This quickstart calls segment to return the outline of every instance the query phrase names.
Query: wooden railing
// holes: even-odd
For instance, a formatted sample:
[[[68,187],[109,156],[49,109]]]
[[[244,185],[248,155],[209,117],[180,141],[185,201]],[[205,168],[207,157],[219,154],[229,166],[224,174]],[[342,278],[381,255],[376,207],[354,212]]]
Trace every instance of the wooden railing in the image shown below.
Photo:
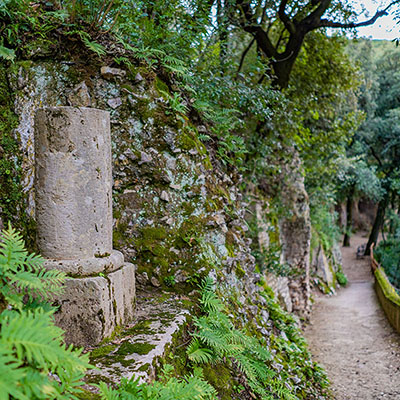
[[[373,250],[373,246],[371,246],[371,253],[370,257],[371,263],[371,268],[374,274],[375,278],[375,289],[377,296],[386,315],[390,323],[399,334],[400,332],[400,297],[396,290],[387,277],[383,269],[374,258]]]

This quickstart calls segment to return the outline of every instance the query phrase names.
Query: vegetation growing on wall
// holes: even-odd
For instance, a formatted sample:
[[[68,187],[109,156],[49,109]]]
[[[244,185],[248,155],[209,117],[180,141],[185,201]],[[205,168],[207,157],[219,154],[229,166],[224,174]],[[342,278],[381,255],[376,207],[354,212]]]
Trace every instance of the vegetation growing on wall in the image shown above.
[[[338,36],[328,36],[323,28],[340,16],[340,26],[351,26],[348,20],[353,14],[347,4],[317,1],[306,5],[298,3],[290,11],[285,3],[261,2],[263,7],[254,7],[254,2],[225,2],[193,1],[190,8],[182,1],[137,1],[134,6],[125,1],[40,1],[10,0],[0,3],[0,15],[5,26],[0,31],[0,129],[0,177],[1,191],[8,194],[0,197],[1,216],[4,221],[15,220],[26,228],[27,222],[22,217],[24,205],[21,187],[21,156],[15,130],[17,122],[6,67],[16,60],[59,60],[75,85],[82,76],[99,77],[91,71],[103,64],[121,68],[127,76],[117,94],[137,108],[136,123],[152,125],[150,145],[172,132],[173,151],[164,142],[155,144],[154,166],[146,168],[150,157],[137,149],[140,135],[118,131],[131,152],[129,161],[119,148],[116,163],[124,180],[116,180],[114,188],[120,209],[114,210],[118,226],[113,239],[117,247],[128,247],[142,277],[146,273],[152,285],[178,291],[178,278],[186,282],[190,291],[211,269],[222,283],[229,276],[228,285],[256,285],[263,300],[256,304],[251,297],[246,306],[258,309],[251,317],[240,319],[238,298],[215,295],[209,282],[203,286],[201,309],[194,320],[193,340],[188,348],[184,372],[166,366],[158,381],[149,385],[123,381],[118,389],[99,384],[104,399],[134,398],[165,399],[172,393],[181,398],[211,399],[217,396],[236,399],[249,395],[264,399],[329,398],[328,382],[321,368],[313,363],[294,320],[280,308],[264,282],[263,272],[291,276],[290,266],[281,264],[278,219],[296,217],[292,210],[282,207],[280,193],[285,178],[283,170],[296,153],[301,158],[294,174],[303,175],[310,200],[315,246],[330,252],[339,235],[333,210],[338,188],[349,198],[365,189],[365,182],[386,175],[378,187],[386,194],[397,194],[397,165],[386,165],[389,158],[369,164],[371,157],[360,160],[353,157],[352,146],[368,146],[367,129],[358,131],[356,140],[352,140],[362,118],[352,99],[360,78],[345,50],[348,40]],[[180,194],[173,212],[166,189],[171,185],[161,160],[166,148],[174,157],[180,153],[193,155],[193,176],[199,179],[205,169],[220,177],[201,184],[184,176],[184,185],[172,184]],[[259,249],[257,218],[249,218],[249,234],[242,220],[242,198],[234,197],[239,193],[268,200],[271,227],[269,248]],[[385,119],[384,147],[378,146],[382,131],[372,128],[374,143],[382,156],[397,148],[396,138],[389,135],[397,123],[397,109],[395,103],[389,115],[373,114],[372,125]],[[77,356],[71,364],[77,374],[65,377],[64,392],[73,392],[88,361]],[[248,236],[253,239],[252,250],[256,262],[237,257],[239,237],[242,248]],[[57,360],[42,360],[38,373],[47,386],[47,372],[63,359],[61,354]],[[19,373],[25,366],[10,349],[8,366]],[[32,315],[24,311],[25,304],[14,316],[33,326]],[[134,221],[124,217],[125,207],[141,209]],[[47,329],[55,344],[60,345],[60,331],[53,327]],[[40,322],[48,326],[51,315],[42,311]],[[221,182],[229,182],[237,191],[232,195]],[[382,88],[392,87],[396,81],[388,83],[381,73]],[[292,27],[297,24],[308,28],[300,34]],[[222,373],[221,384],[214,371],[216,364]],[[163,212],[177,213],[172,223]],[[309,207],[305,195],[298,209]],[[219,230],[225,233],[219,237],[206,234]],[[130,116],[126,106],[120,114],[125,119]],[[59,385],[52,381],[50,390],[56,391]],[[129,352],[139,348],[126,346],[123,351]],[[11,316],[1,326],[11,326]],[[260,309],[269,322],[261,321]],[[24,371],[16,381],[27,378]],[[74,352],[63,348],[72,357]],[[124,163],[134,166],[124,169]]]

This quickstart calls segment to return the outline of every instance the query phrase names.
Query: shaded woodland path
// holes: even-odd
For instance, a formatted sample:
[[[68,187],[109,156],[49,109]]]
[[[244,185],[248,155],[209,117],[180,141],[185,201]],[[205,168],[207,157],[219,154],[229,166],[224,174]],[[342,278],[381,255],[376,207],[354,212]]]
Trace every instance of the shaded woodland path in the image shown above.
[[[400,336],[392,329],[379,305],[373,286],[373,279],[370,269],[368,257],[362,260],[356,260],[356,250],[359,245],[367,242],[367,238],[357,234],[351,238],[351,248],[342,248],[343,262],[343,268],[349,280],[347,287],[339,290],[338,295],[330,297],[317,295],[310,324],[304,332],[315,360],[324,366],[332,383],[335,396],[337,400],[360,399],[400,399]]]

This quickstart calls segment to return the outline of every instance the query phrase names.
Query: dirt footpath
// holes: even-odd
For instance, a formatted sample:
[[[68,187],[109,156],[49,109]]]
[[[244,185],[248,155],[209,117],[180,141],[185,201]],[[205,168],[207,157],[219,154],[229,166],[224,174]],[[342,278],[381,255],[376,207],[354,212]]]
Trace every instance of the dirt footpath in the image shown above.
[[[309,343],[311,351],[316,361],[324,366],[332,383],[333,390],[337,400],[360,399],[400,399],[400,336],[392,329],[380,307],[373,288],[373,280],[370,270],[368,259],[356,260],[356,249],[361,243],[366,243],[367,238],[359,236],[351,237],[352,248],[342,248],[343,260],[343,268],[349,280],[348,287],[339,290],[336,296],[329,297],[316,294],[311,323],[305,330],[305,335]]]

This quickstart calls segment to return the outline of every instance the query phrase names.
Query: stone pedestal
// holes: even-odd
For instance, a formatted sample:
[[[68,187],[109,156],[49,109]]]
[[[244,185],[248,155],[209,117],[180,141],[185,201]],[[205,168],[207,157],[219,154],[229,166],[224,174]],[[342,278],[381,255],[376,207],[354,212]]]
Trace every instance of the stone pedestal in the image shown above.
[[[56,107],[38,109],[35,120],[35,182],[37,237],[40,252],[45,259],[45,268],[61,270],[73,278],[66,282],[64,294],[57,300],[60,306],[56,319],[57,323],[66,330],[66,342],[80,345],[94,345],[113,332],[115,326],[129,321],[133,316],[135,297],[135,266],[125,263],[122,253],[112,249],[112,196],[111,143],[109,113],[104,111],[90,108]]]

